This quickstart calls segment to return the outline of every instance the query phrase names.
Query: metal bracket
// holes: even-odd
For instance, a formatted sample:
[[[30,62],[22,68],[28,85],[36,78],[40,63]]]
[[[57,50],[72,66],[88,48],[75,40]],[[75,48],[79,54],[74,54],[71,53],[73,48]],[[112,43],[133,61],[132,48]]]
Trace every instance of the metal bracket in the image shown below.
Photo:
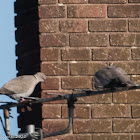
[[[9,117],[9,109],[12,107],[19,106],[23,106],[23,104],[17,103],[7,102],[7,104],[2,105],[1,104],[0,109],[3,109],[5,113],[4,112],[5,123],[5,127],[1,117],[0,119],[2,123],[3,128],[5,131],[6,136],[11,140],[25,140],[25,138],[24,136],[26,136],[26,140],[43,140],[43,138],[59,135],[61,135],[67,133],[72,129],[73,125],[73,115],[74,103],[75,103],[77,98],[80,97],[90,96],[100,94],[112,93],[112,91],[107,89],[107,90],[98,91],[96,90],[93,91],[89,90],[81,90],[85,93],[68,94],[65,94],[61,96],[60,95],[55,97],[45,98],[46,99],[38,98],[38,99],[34,101],[31,101],[28,103],[33,104],[38,104],[38,103],[54,101],[59,100],[67,100],[68,109],[69,115],[69,122],[67,127],[63,130],[57,131],[55,132],[43,133],[41,129],[39,127],[38,131],[36,128],[35,131],[32,133],[28,132],[26,133],[20,134],[17,136],[13,136],[10,134]],[[127,87],[119,88],[115,89],[113,92],[127,91],[129,90],[140,89],[140,85],[136,87],[132,86],[133,87]],[[22,138],[23,136],[24,138]]]
[[[9,114],[9,110],[5,109],[4,111],[3,109],[4,113],[5,127],[4,124],[1,117],[0,116],[0,120],[1,122],[6,135],[9,140],[26,140],[24,139],[29,140],[43,140],[43,134],[41,129],[40,128],[36,128],[36,130],[34,125],[28,125],[26,128],[27,133],[20,133],[19,135],[15,136],[11,135],[10,130],[10,125],[9,120],[10,116]]]
[[[63,130],[58,131],[54,132],[44,133],[43,134],[42,129],[38,128],[36,128],[36,130],[34,125],[29,125],[26,127],[26,131],[28,132],[24,133],[20,133],[19,135],[15,136],[11,135],[10,130],[9,117],[10,119],[9,111],[8,109],[4,109],[4,115],[5,123],[5,127],[3,121],[2,122],[2,118],[0,118],[2,125],[6,135],[9,140],[26,140],[24,139],[29,140],[43,140],[43,138],[59,135],[61,135],[69,132],[73,127],[73,115],[74,103],[78,100],[75,97],[74,98],[72,93],[69,97],[68,95],[67,102],[68,109],[69,121],[68,126]]]
[[[77,100],[75,97],[74,98],[72,93],[67,100],[68,109],[69,121],[68,126],[63,130],[58,131],[54,132],[46,133],[43,134],[43,138],[54,136],[65,134],[69,132],[71,129],[72,131],[73,125],[73,114],[74,104]]]

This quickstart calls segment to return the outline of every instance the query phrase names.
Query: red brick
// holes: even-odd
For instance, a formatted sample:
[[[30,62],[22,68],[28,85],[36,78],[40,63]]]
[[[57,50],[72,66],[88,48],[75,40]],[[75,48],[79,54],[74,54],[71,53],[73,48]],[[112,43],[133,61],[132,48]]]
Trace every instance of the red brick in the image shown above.
[[[140,20],[129,20],[129,31],[140,32]]]
[[[121,105],[123,104],[119,105],[111,104],[112,105],[108,104],[110,105],[106,104],[101,104],[103,105],[93,105],[92,108],[92,117],[95,118],[109,118],[113,117],[114,118],[127,117],[131,117],[131,109],[129,105]]]
[[[139,91],[133,90],[131,91],[127,91],[121,92],[113,93],[113,102],[116,103],[125,103],[129,104],[134,103],[140,103],[140,96]]]
[[[66,78],[62,78],[62,89],[87,89],[91,88],[91,83],[92,79],[87,77],[64,77]]]
[[[109,134],[98,134],[100,135],[96,134],[98,135],[93,135],[93,140],[131,140],[131,136],[127,135],[118,135],[120,134],[115,135],[111,134],[113,135]]]
[[[140,140],[140,135],[133,135],[133,140]]]
[[[110,93],[108,94],[101,94],[89,96],[83,97],[79,97],[77,102],[75,103],[84,104],[98,104],[105,103],[103,104],[107,103],[111,103],[112,101],[112,94]]]
[[[108,49],[104,48],[101,48],[97,49],[93,49],[93,60],[97,60],[95,61],[100,60],[98,61],[103,60],[113,60],[117,61],[124,60],[131,60],[131,54],[130,49],[124,48],[106,48]]]
[[[58,119],[61,118],[61,106],[55,105],[43,105],[42,108],[42,116],[43,118],[52,119],[50,118],[54,119]]]
[[[43,120],[42,123],[43,132],[47,133],[48,132],[53,132],[62,130],[67,127],[68,123],[68,121],[66,120],[58,119],[60,120],[56,119],[52,120],[53,119],[50,120],[46,119],[48,120]]]
[[[140,105],[133,105],[132,108],[132,114],[133,118],[140,118]]]
[[[41,49],[40,56],[41,54],[41,60],[44,61],[58,61],[59,57],[59,50],[57,49]]]
[[[70,4],[84,4],[88,2],[88,0],[59,0],[59,3]]]
[[[117,119],[113,120],[113,128],[114,132],[119,133],[117,132],[122,133],[136,133],[140,132],[140,127],[139,123],[140,125],[140,120],[138,119]]]
[[[88,28],[88,24],[86,20],[62,20],[64,21],[60,21],[60,28],[61,32],[85,32],[89,29],[86,28]]]
[[[42,89],[51,90],[58,90],[59,88],[59,79],[57,78],[48,78],[44,81],[46,82],[44,84],[43,82],[41,87]]]
[[[74,112],[74,118],[82,119],[86,118],[84,119],[89,119],[90,115],[90,107],[86,105],[82,106],[84,105],[75,105]],[[62,118],[68,118],[68,110],[67,106],[62,106]]]
[[[133,80],[131,81],[134,81],[136,83],[140,83],[140,75],[133,75],[131,79]]]
[[[68,36],[63,34],[56,34],[50,35],[52,34],[48,35],[41,35],[39,36],[40,40],[40,46],[43,47],[61,47],[69,45],[68,44]]]
[[[126,3],[126,0],[89,0],[89,3],[98,4],[121,4]]]
[[[91,139],[90,135],[84,135],[86,134],[82,135],[79,135],[75,134],[73,135],[68,135],[63,137],[63,140],[91,140]]]
[[[129,0],[130,3],[140,3],[140,0]]]
[[[85,120],[74,120],[74,133],[89,133],[100,132],[104,132],[102,133],[107,132],[111,132],[111,126],[112,128],[111,124],[111,120],[105,119],[99,119],[89,120],[85,119],[87,120],[83,119]]]
[[[68,6],[68,17],[73,18],[77,17],[81,17],[85,18],[88,17],[86,18],[95,17],[106,17],[106,6],[102,5],[79,5],[77,6]]]
[[[55,136],[46,138],[43,140],[91,140],[91,136],[87,134],[73,134],[75,135],[69,134],[65,134],[67,135]]]
[[[44,91],[41,93],[41,98],[45,99],[46,98],[50,98],[55,97],[57,96],[50,93],[56,93],[64,95],[62,94],[68,94],[68,91],[64,93],[61,92],[57,90],[58,91],[46,91],[48,92]],[[49,104],[65,104],[68,102],[65,100],[55,100],[57,101],[44,102],[45,105],[46,103]],[[49,94],[48,95],[48,93],[49,93]]]
[[[70,61],[74,61],[75,60],[77,61],[80,60],[78,61],[83,60],[90,60],[90,50],[88,49],[70,49],[68,50],[62,50],[62,60]]]
[[[81,47],[94,46],[92,47],[99,46],[107,46],[108,44],[108,39],[107,34],[91,34],[93,33],[89,34],[80,34],[76,33],[78,34],[71,34],[70,37],[70,46],[75,47]]]
[[[50,6],[44,5],[46,6],[39,6],[39,18],[43,19],[48,18],[64,18],[66,16],[65,13],[65,7],[63,6]]]
[[[140,34],[114,34],[110,35],[110,42],[111,46],[140,46]]]
[[[49,19],[46,20],[42,19],[44,20],[39,20],[39,32],[46,32],[44,33],[48,32],[52,32],[50,33],[55,32],[59,31],[58,30],[58,26],[59,28],[58,23],[56,20],[47,20]]]
[[[140,66],[140,62],[138,61],[135,61],[131,62],[113,62],[111,63],[120,67],[128,74],[136,74],[134,75],[139,74],[140,74],[140,70],[139,72]]]
[[[135,18],[140,17],[140,13],[139,15],[140,11],[140,5],[114,5],[116,6],[112,5],[114,6],[108,6],[108,17],[113,18]]]
[[[77,75],[75,76],[82,75],[89,75],[93,76],[95,72],[101,68],[102,68],[106,65],[103,63],[72,63],[71,66],[71,75]]]
[[[90,20],[89,23],[89,31],[92,31],[90,32],[95,31],[99,31],[100,32],[102,31],[109,32],[107,31],[112,32],[121,31],[119,32],[123,31],[126,31],[127,29],[127,27],[126,20]]]
[[[68,75],[68,64],[66,63],[45,63],[41,65],[41,69],[43,69],[40,71],[44,72],[47,76],[64,76]]]
[[[41,4],[56,4],[56,0],[38,0],[38,3]]]
[[[132,59],[135,60],[140,60],[140,48],[133,48],[132,51]]]

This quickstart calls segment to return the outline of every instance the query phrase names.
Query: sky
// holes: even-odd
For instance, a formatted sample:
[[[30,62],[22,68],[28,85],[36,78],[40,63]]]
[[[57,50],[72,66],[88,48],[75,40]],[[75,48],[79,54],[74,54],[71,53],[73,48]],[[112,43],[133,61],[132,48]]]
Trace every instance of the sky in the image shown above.
[[[14,1],[16,0],[0,0],[1,1],[0,6],[0,67],[0,87],[1,87],[8,81],[16,77],[17,72],[16,69],[16,59],[17,59],[15,55],[15,47],[16,43],[15,38],[15,31],[16,29],[14,23],[14,15],[15,17],[14,8]],[[13,117],[13,119],[10,119],[11,134],[13,135],[17,135],[19,130],[17,124],[17,112],[16,108],[13,108],[11,112],[11,114]],[[0,101],[15,101],[8,97],[3,95],[0,95]],[[6,140],[4,132],[2,129],[1,122],[0,123],[0,139],[5,140]],[[3,114],[1,110],[0,112],[0,116],[3,116]]]

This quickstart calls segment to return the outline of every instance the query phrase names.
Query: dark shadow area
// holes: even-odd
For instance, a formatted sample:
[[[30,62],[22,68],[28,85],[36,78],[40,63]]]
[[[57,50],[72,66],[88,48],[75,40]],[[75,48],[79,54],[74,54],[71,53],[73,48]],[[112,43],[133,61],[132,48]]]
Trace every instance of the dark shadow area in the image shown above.
[[[15,13],[17,14],[15,17],[15,26],[17,29],[15,33],[17,43],[16,48],[16,55],[18,58],[16,64],[16,65],[18,72],[17,76],[24,75],[34,74],[39,71],[40,71],[40,52],[39,37],[39,33],[38,14],[38,0],[16,0],[15,5]],[[21,127],[21,132],[25,132],[25,126],[29,124],[35,124],[37,128],[38,127],[41,127],[42,122],[41,107],[41,103],[40,105],[36,105],[32,106],[32,111],[28,111],[28,109],[20,109],[22,108],[18,107],[18,113],[20,113],[20,115],[18,119],[18,123],[20,129]],[[42,96],[40,94],[41,89],[39,84],[32,96],[38,97]]]

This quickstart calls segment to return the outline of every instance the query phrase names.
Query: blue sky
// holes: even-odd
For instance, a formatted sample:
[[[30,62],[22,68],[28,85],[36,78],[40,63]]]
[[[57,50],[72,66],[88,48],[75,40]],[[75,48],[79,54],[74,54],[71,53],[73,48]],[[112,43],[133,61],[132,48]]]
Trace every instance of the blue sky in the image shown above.
[[[16,64],[15,47],[16,44],[15,39],[15,32],[14,17],[15,16],[14,11],[14,0],[1,0],[0,7],[0,67],[1,65],[0,72],[0,87],[8,81],[16,77],[16,72],[17,74],[16,68]],[[17,126],[17,116],[16,109],[12,109],[12,115],[14,118],[10,120],[11,132],[13,135],[17,135],[18,131]],[[12,100],[8,97],[1,95],[0,96],[0,101],[10,101]],[[0,124],[0,131],[1,135],[0,137],[5,136],[3,130],[2,132],[1,122]],[[2,113],[0,110],[0,114],[2,117]],[[5,137],[1,138],[0,139],[5,140],[7,140],[3,138]]]

